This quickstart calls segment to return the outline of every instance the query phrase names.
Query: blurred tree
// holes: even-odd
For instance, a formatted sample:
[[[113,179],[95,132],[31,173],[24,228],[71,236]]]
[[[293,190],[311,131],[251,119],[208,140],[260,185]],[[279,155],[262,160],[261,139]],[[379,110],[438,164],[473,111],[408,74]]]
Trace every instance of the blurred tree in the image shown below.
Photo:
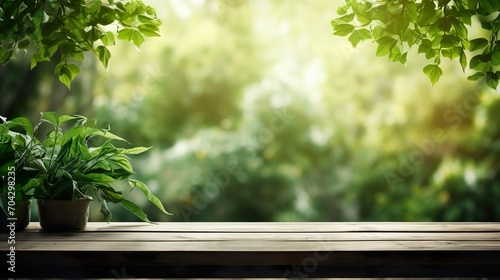
[[[28,98],[29,107],[18,107],[25,112],[36,114],[39,109],[50,106],[63,113],[83,111],[109,123],[114,131],[137,145],[154,145],[153,149],[133,162],[137,177],[148,185],[167,204],[177,206],[170,221],[440,221],[499,220],[498,154],[499,128],[493,124],[498,118],[499,96],[485,93],[486,89],[465,79],[461,66],[443,59],[439,66],[443,71],[440,82],[431,87],[421,70],[429,63],[412,55],[407,56],[407,66],[387,63],[370,55],[378,47],[362,41],[354,49],[345,39],[331,35],[331,27],[327,25],[332,12],[345,1],[315,0],[305,4],[279,0],[231,1],[144,0],[157,8],[158,16],[163,22],[161,33],[169,35],[152,39],[140,48],[140,54],[124,45],[113,46],[113,55],[124,59],[113,60],[107,69],[96,67],[97,59],[92,54],[81,63],[82,71],[72,85],[72,95],[64,95],[61,108],[51,92],[66,89],[51,75],[41,71],[39,79],[28,80],[37,92],[36,98]],[[14,82],[23,72],[32,75],[47,64],[42,63],[31,72],[14,68],[24,64],[9,63],[0,77],[3,87],[28,87],[22,82]],[[117,220],[132,220],[126,213],[115,212]],[[480,37],[482,30],[469,29],[470,37]],[[14,102],[2,91],[2,101]],[[159,215],[150,218],[157,220],[168,219]],[[99,209],[95,209],[95,219],[99,219]]]
[[[101,97],[104,110],[111,103],[120,108],[121,113],[117,114],[113,111],[102,110],[100,114],[112,124],[116,130],[125,133],[132,127],[138,127],[138,134],[129,138],[135,141],[142,141],[157,146],[171,146],[179,139],[193,136],[202,127],[219,126],[223,123],[228,126],[236,127],[242,108],[242,96],[244,88],[264,77],[265,66],[259,53],[259,46],[255,39],[256,34],[252,31],[252,22],[240,19],[253,17],[248,3],[243,2],[234,6],[222,16],[215,1],[208,1],[201,4],[172,2],[162,3],[167,20],[162,32],[170,35],[162,40],[161,47],[147,49],[141,57],[137,57],[137,63],[148,57],[154,62],[141,69],[130,67],[132,59],[116,62],[116,67],[122,69],[116,78],[109,78],[103,81],[104,87],[110,91],[103,91]],[[184,17],[179,9],[179,5],[190,5],[192,17]]]
[[[479,86],[460,78],[461,69],[444,60],[440,66],[444,72],[440,83],[430,87],[417,69],[427,62],[408,56],[408,64],[417,66],[388,65],[363,52],[345,46],[340,39],[324,37],[330,30],[321,23],[328,20],[331,2],[318,0],[308,5],[286,5],[281,1],[266,1],[240,5],[225,13],[224,19],[215,18],[213,22],[223,21],[224,37],[213,31],[212,5],[191,3],[181,17],[173,12],[167,25],[175,30],[168,31],[175,43],[165,42],[166,48],[149,54],[152,60],[163,58],[158,68],[152,67],[153,79],[137,78],[146,73],[133,69],[119,73],[128,80],[151,81],[147,85],[135,88],[129,97],[116,101],[118,94],[110,97],[126,114],[115,114],[117,106],[100,108],[113,122],[125,131],[135,126],[158,148],[139,161],[138,176],[162,193],[162,198],[178,206],[171,219],[177,221],[392,221],[396,220],[428,221],[498,220],[499,207],[493,203],[498,198],[496,178],[484,174],[494,174],[493,159],[482,159],[480,150],[494,158],[496,154],[471,135],[483,135],[483,124],[477,119],[489,119],[483,111],[495,102],[486,102]],[[257,50],[239,58],[240,49],[231,44],[241,37],[255,45]],[[246,32],[230,32],[232,24],[241,24],[235,18],[253,18]],[[232,85],[244,80],[239,86],[225,86],[223,93],[212,99],[216,76],[221,85]],[[222,67],[216,63],[219,52],[230,58]],[[237,65],[245,72],[225,71],[229,65]],[[244,79],[248,69],[255,69],[255,79]],[[108,89],[117,84],[110,78]],[[125,88],[118,87],[115,92],[123,93]],[[228,103],[238,111],[227,110]],[[490,127],[493,136],[498,130]],[[360,43],[359,48],[371,47]],[[149,121],[141,124],[141,117]],[[496,144],[492,137],[491,148]],[[177,10],[174,4],[169,10]]]

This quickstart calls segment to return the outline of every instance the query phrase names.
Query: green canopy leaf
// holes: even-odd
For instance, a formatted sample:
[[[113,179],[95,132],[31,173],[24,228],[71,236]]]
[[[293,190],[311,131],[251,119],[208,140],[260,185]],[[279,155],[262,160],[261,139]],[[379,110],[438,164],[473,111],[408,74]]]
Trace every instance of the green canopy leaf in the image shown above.
[[[426,66],[425,66],[423,70],[423,71],[428,77],[433,85],[438,81],[443,73],[442,69],[437,65],[435,64],[430,64]]]

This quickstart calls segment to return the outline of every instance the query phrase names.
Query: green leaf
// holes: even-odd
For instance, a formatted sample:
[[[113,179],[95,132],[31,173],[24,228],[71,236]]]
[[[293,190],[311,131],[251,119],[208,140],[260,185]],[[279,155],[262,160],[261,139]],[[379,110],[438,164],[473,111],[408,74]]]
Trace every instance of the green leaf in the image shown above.
[[[468,34],[468,33],[467,29],[463,23],[458,21],[459,20],[456,20],[452,22],[453,27],[454,27],[458,37],[463,40],[467,40]]]
[[[90,136],[100,136],[109,139],[121,141],[129,143],[128,142],[128,141],[108,131],[98,130],[100,129],[95,129],[91,132]]]
[[[58,74],[58,77],[60,81],[68,87],[68,89],[71,89],[71,82],[73,78],[72,77],[70,72],[66,69],[63,69],[65,70],[61,70]]]
[[[157,14],[156,11],[153,7],[149,6],[147,6],[146,8],[146,12],[148,15],[155,16],[156,18]]]
[[[65,18],[64,23],[66,28],[74,30],[79,30],[84,28],[85,26],[86,28],[86,23],[83,17],[72,17],[74,16]]]
[[[334,34],[337,35],[341,36],[345,36],[349,34],[354,31],[354,26],[349,24],[339,24],[334,27]]]
[[[126,199],[124,199],[119,202],[121,206],[122,206],[130,212],[132,213],[145,222],[150,222],[147,216],[139,206],[132,202]]]
[[[372,34],[373,38],[376,40],[378,40],[383,37],[386,33],[383,27],[379,26],[377,26],[373,29]]]
[[[110,51],[104,46],[97,46],[94,51],[98,57],[99,59],[106,69],[108,68],[109,58],[110,60],[111,55]]]
[[[484,61],[488,61],[485,59],[485,55],[477,55],[472,58],[471,59],[469,63],[471,69],[478,71],[484,71],[488,68],[488,64]]]
[[[82,51],[76,51],[68,55],[72,58],[78,61],[83,61],[84,59],[84,52]]]
[[[85,174],[77,173],[72,175],[74,180],[92,183],[108,183],[115,182],[117,181],[113,178],[109,176],[102,174],[95,173],[91,173]]]
[[[129,41],[133,41],[133,42],[138,48],[144,42],[144,38],[138,30],[136,30],[128,28],[124,28],[118,32],[118,39]]]
[[[453,47],[455,48],[447,49],[442,49],[441,52],[442,56],[446,57],[451,59],[451,60],[456,58],[460,56],[462,53],[463,52],[461,48],[459,47]]]
[[[500,9],[500,2],[497,0],[479,0],[479,5],[489,13],[493,13],[499,11]]]
[[[80,74],[80,67],[78,67],[78,66],[74,64],[69,63],[67,64],[66,65],[66,69],[68,69],[71,73],[72,78],[74,79],[79,72]]]
[[[110,31],[106,32],[105,32],[101,38],[102,43],[106,46],[114,45],[115,43],[115,38],[114,34]]]
[[[126,11],[124,4],[121,2],[116,2],[116,4],[115,4],[117,8],[123,11]]]
[[[86,132],[86,128],[82,126],[76,126],[70,129],[66,132],[61,140],[61,145],[64,145],[68,143],[72,143],[74,138],[76,142],[77,141],[76,139],[78,138],[83,139],[87,137]]]
[[[401,59],[401,51],[399,47],[397,46],[396,46],[390,50],[389,59],[394,62],[400,61]]]
[[[479,0],[467,0],[467,5],[469,9],[473,10],[473,11],[477,9],[477,7]]]
[[[105,26],[109,25],[114,22],[117,18],[117,16],[115,10],[109,7],[105,6],[101,6],[98,17],[98,23]]]
[[[487,72],[486,75],[486,84],[491,88],[495,90],[497,89],[499,81],[499,78],[497,74],[492,72]]]
[[[388,24],[393,18],[393,16],[391,12],[387,10],[387,5],[379,5],[381,6],[377,6],[369,10],[370,18],[372,18],[375,20],[377,20],[385,24]]]
[[[132,188],[136,187],[140,189],[144,194],[148,200],[152,202],[156,207],[166,214],[171,214],[165,210],[160,200],[155,196],[152,193],[147,187],[145,184],[137,180],[130,179],[129,182]]]
[[[461,19],[464,24],[471,26],[472,22],[472,20],[471,18],[476,15],[472,10],[460,9],[458,13],[458,17]]]
[[[462,49],[462,52],[461,52],[459,60],[460,60],[460,64],[462,68],[462,69],[465,73],[465,70],[467,66],[467,59],[466,55],[463,51]]]
[[[118,191],[106,184],[96,184],[95,186],[99,191],[99,195],[105,200],[109,201],[113,203],[120,203],[124,198],[124,194],[120,191]]]
[[[140,21],[138,22],[149,24],[156,26],[160,26],[162,22],[160,19],[151,17],[152,16],[138,15],[137,18]]]
[[[419,15],[417,23],[424,26],[434,22],[435,18],[439,16],[439,12],[440,11],[436,10],[436,6],[434,1],[425,1]]]
[[[92,173],[85,174],[81,173],[76,173],[72,175],[73,179],[79,181],[77,182],[94,183],[105,183],[113,182],[117,181],[113,178],[104,174]]]
[[[405,33],[404,31],[403,38],[402,36],[404,42],[407,42],[409,46],[412,46],[418,40],[420,35],[419,34],[418,32],[412,29],[407,29]]]
[[[348,39],[355,48],[359,42],[363,40],[366,40],[371,39],[371,35],[368,29],[359,29],[358,30],[354,30],[352,34],[350,35]]]
[[[469,51],[475,51],[481,49],[482,49],[488,45],[488,40],[484,38],[479,38],[471,40],[470,39],[470,44]]]
[[[132,2],[128,2],[125,4],[125,8],[128,14],[131,15],[135,15],[140,14],[144,11],[141,11],[141,3],[137,1],[130,1]]]
[[[419,11],[419,5],[410,1],[405,3],[406,13],[408,17],[411,22],[416,22],[420,14]]]
[[[338,15],[342,15],[346,14],[346,13],[348,9],[346,6],[341,6],[337,8],[337,13]]]
[[[101,208],[100,212],[102,213],[105,220],[105,221],[109,223],[110,222],[112,218],[112,214],[107,205],[107,204],[106,200],[102,200],[101,203]]]
[[[117,181],[126,179],[132,175],[134,174],[133,169],[128,159],[119,159],[116,157],[119,160],[110,159],[109,161],[111,169],[113,173],[113,178],[116,178]]]
[[[24,39],[24,40],[19,41],[17,47],[20,49],[28,49],[29,45],[30,45],[30,41],[28,39]]]
[[[408,29],[410,22],[407,20],[403,18],[398,17],[390,22],[386,27],[386,31],[396,35],[400,36]]]
[[[60,124],[64,123],[65,122],[76,119],[80,118],[76,116],[63,115],[59,117],[58,122]]]
[[[433,85],[438,81],[441,76],[443,72],[441,68],[437,65],[435,64],[430,64],[426,66],[425,66],[423,70],[423,71],[428,77]]]
[[[376,51],[376,56],[384,56],[389,54],[394,46],[396,45],[397,41],[397,40],[389,36],[384,36],[377,40],[378,45],[379,44]]]
[[[160,37],[159,29],[156,25],[148,24],[142,24],[138,26],[139,31],[143,34],[148,37]]]
[[[351,6],[353,11],[355,12],[356,16],[360,16],[364,18],[370,18],[370,14],[369,12],[373,5],[371,2],[365,1],[350,1]]]
[[[498,50],[493,51],[491,54],[491,61],[494,66],[496,66],[500,65],[500,50],[496,49]]]
[[[441,48],[452,48],[458,45],[461,41],[459,37],[452,35],[443,35],[441,39],[441,44],[440,42]]]
[[[408,52],[404,52],[401,56],[399,61],[403,64],[406,64],[407,60],[407,56]]]
[[[55,128],[59,127],[60,124],[58,115],[54,112],[42,112],[41,116],[41,120],[49,123]]]
[[[338,24],[343,23],[349,23],[353,21],[355,16],[354,13],[350,13],[342,16],[331,21],[331,26],[334,27]],[[142,23],[142,20],[141,21]]]
[[[97,27],[95,26],[91,28],[91,29],[84,33],[84,38],[89,44],[90,45],[94,44],[93,43],[101,38],[104,32]]]
[[[423,39],[420,44],[418,48],[418,53],[426,53],[430,50],[432,50],[432,43],[431,41],[427,39]]]
[[[152,148],[150,147],[135,147],[130,149],[125,149],[121,152],[124,154],[140,154]]]
[[[28,135],[33,136],[34,136],[34,131],[33,126],[30,120],[24,117],[18,117],[6,122],[6,125],[8,128],[21,127],[25,130]]]
[[[435,23],[438,29],[445,32],[449,32],[451,29],[451,22],[446,18],[441,18],[437,20],[436,23]]]
[[[56,74],[58,74],[59,78],[60,81],[64,84],[70,89],[70,85],[72,80],[79,74],[80,70],[78,66],[74,64],[64,63],[60,66],[61,67],[56,68]]]
[[[476,72],[476,73],[467,77],[468,80],[475,81],[485,76],[485,73],[481,72]]]

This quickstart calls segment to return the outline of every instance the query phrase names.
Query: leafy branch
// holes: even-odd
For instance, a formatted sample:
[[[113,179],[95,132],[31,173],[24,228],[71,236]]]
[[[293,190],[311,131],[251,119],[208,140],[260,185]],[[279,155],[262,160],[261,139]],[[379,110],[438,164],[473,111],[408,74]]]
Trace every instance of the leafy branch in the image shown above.
[[[361,40],[372,40],[378,44],[375,56],[387,56],[392,61],[406,64],[408,51],[414,46],[418,47],[417,52],[432,62],[424,67],[423,71],[434,85],[439,80],[443,73],[440,64],[443,57],[452,60],[458,60],[464,72],[468,68],[475,72],[467,78],[473,80],[483,79],[490,88],[496,89],[500,79],[500,41],[497,36],[500,29],[500,1],[492,0],[469,0],[465,1],[449,0],[423,0],[419,1],[405,0],[382,0],[374,2],[365,0],[346,0],[344,5],[337,10],[339,16],[331,21],[334,35],[346,36],[355,48]],[[467,26],[471,26],[472,18],[478,18],[482,28],[488,32],[489,38],[479,38],[469,39]],[[468,60],[467,55],[473,56]]]
[[[10,61],[18,50],[34,49],[31,59],[31,68],[35,67],[39,62],[50,61],[57,51],[60,55],[60,61],[55,67],[55,72],[58,76],[60,81],[70,88],[71,81],[79,74],[80,69],[76,62],[84,60],[84,52],[92,51],[107,69],[111,55],[108,47],[115,44],[115,39],[133,42],[135,46],[140,47],[147,37],[155,37],[160,36],[159,29],[161,22],[157,17],[155,9],[138,0],[124,1],[102,0],[1,0],[0,5],[0,64],[4,64]]]

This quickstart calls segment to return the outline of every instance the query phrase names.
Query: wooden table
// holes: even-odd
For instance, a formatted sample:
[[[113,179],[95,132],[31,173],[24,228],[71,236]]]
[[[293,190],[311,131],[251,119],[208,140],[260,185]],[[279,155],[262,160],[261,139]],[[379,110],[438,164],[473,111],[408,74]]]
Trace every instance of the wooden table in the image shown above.
[[[260,278],[264,277],[277,278],[380,277],[500,277],[500,223],[400,223],[396,222],[362,223],[163,223],[157,224],[135,223],[89,223],[84,231],[60,233],[43,232],[37,223],[31,223],[26,231],[16,233],[15,239],[16,273],[7,272],[9,277],[26,278],[32,277],[69,278],[73,277],[90,278],[240,278]],[[8,251],[7,241],[2,237],[2,250]]]

